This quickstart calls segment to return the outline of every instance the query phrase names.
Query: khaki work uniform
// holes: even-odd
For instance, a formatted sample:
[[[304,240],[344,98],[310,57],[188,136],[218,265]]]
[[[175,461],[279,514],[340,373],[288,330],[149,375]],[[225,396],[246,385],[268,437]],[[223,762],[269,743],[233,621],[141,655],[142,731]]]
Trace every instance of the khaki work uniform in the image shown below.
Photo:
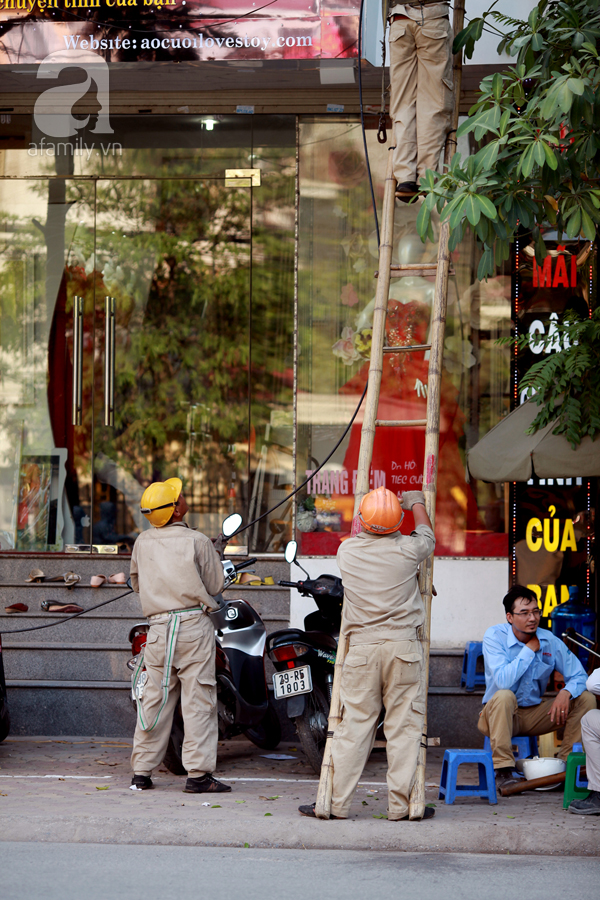
[[[407,814],[410,792],[416,769],[425,711],[425,698],[421,678],[423,651],[416,632],[424,620],[424,609],[417,581],[418,566],[433,550],[435,543],[433,532],[428,526],[419,524],[409,537],[399,534],[377,536],[365,532],[344,542],[338,551],[337,560],[344,584],[345,598],[344,628],[349,637],[349,648],[342,671],[341,691],[342,721],[335,731],[332,743],[333,778],[331,814],[346,819],[359,780],[374,743],[381,707],[386,707],[384,728],[387,744],[389,806],[388,819],[398,820]]]
[[[395,5],[389,11],[390,17],[401,15],[407,18],[391,21],[389,37],[391,94],[390,113],[393,122],[394,144],[394,173],[397,183],[418,182],[418,178],[424,176],[427,169],[439,170],[440,155],[451,127],[454,100],[452,43],[453,33],[449,18],[449,3],[441,2],[421,6],[419,3]]]
[[[190,777],[201,777],[215,769],[218,735],[216,693],[214,628],[206,613],[219,607],[213,596],[222,590],[224,582],[222,565],[210,539],[180,521],[158,529],[153,528],[140,534],[134,545],[130,570],[132,586],[139,593],[142,609],[150,624],[144,656],[147,677],[138,706],[138,718],[131,761],[134,774],[149,776],[164,757],[170,735],[174,710],[180,697],[185,729],[182,756],[183,764]]]

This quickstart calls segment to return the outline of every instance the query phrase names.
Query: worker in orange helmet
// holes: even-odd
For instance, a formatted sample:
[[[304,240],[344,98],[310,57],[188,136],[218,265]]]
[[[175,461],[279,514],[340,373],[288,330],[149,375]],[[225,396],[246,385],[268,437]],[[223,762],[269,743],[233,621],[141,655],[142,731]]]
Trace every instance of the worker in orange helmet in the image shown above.
[[[381,708],[385,707],[384,729],[387,742],[388,820],[408,819],[409,796],[416,770],[427,699],[421,679],[423,652],[416,630],[424,623],[424,608],[418,585],[418,565],[434,551],[435,539],[421,491],[404,492],[401,501],[390,490],[380,487],[364,496],[358,510],[363,532],[344,541],[338,550],[337,559],[344,586],[344,631],[349,637],[349,646],[342,672],[341,691],[342,721],[336,729],[332,743],[333,786],[330,818],[347,818],[357,785],[373,746]],[[399,532],[405,509],[413,512],[416,527],[409,537]],[[315,816],[314,805],[298,808],[303,815]],[[425,808],[424,818],[433,817],[435,809]]]

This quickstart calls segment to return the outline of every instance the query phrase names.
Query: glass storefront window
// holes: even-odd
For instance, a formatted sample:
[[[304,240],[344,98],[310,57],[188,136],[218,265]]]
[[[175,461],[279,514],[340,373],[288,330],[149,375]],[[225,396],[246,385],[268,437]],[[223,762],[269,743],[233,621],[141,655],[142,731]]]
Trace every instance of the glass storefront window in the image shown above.
[[[296,141],[295,117],[216,117],[208,130],[204,118],[142,119],[115,118],[111,153],[80,154],[73,145],[55,156],[14,149],[3,152],[0,185],[0,312],[0,413],[3,429],[0,481],[3,496],[0,544],[1,550],[129,552],[137,534],[150,525],[139,511],[139,498],[148,483],[178,474],[183,478],[191,525],[216,536],[223,517],[232,511],[255,515],[265,512],[288,492],[293,482],[292,418]],[[291,505],[287,504],[241,538],[251,551],[277,551],[291,533]],[[260,170],[260,185],[229,184],[226,168]]]
[[[298,483],[318,467],[340,438],[366,384],[369,357],[378,249],[360,123],[357,119],[303,118],[300,124],[298,446],[297,475]],[[502,274],[482,285],[476,279],[478,259],[473,243],[466,239],[452,256],[455,275],[451,277],[442,387],[442,412],[436,531],[438,556],[505,556],[508,552],[508,515],[504,488],[469,481],[465,465],[466,451],[509,411],[510,352],[494,343],[511,330],[510,276]],[[302,553],[333,554],[351,527],[361,421],[361,414],[327,467],[310,481],[297,503],[297,523]],[[424,428],[379,428],[375,439],[370,486],[384,485],[397,492],[420,488],[423,468]],[[379,417],[385,419],[425,418],[428,352],[385,354]],[[392,280],[387,329],[387,345],[427,344],[435,279],[410,276]],[[417,205],[399,204],[395,215],[394,263],[435,262],[436,243],[422,244],[416,233]],[[377,143],[374,129],[366,132],[379,215],[388,150]]]

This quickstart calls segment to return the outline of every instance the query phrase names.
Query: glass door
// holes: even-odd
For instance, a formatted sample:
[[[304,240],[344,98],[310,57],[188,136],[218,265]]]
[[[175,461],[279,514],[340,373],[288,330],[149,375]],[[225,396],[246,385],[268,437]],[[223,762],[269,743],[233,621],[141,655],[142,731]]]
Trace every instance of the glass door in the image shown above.
[[[91,531],[92,471],[93,362],[91,351],[94,339],[94,183],[57,177],[0,181],[0,435],[0,550],[42,552],[64,550],[69,544],[90,542]]]
[[[251,238],[251,188],[226,187],[223,179],[122,179],[97,181],[96,210],[96,315],[94,339],[93,543],[100,552],[128,552],[138,533],[150,525],[139,511],[139,500],[146,485],[176,475],[182,478],[189,507],[188,522],[211,536],[217,535],[222,518],[234,510],[246,515],[248,490]]]

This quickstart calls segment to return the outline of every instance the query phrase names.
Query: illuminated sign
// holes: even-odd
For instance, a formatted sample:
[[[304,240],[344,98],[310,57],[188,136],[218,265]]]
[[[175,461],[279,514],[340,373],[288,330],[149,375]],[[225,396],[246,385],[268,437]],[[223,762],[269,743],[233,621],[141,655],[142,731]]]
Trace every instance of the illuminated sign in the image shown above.
[[[337,59],[357,56],[360,4],[353,0],[278,0],[266,4],[223,0],[207,3],[200,0],[0,0],[0,64],[64,63],[101,62],[159,61],[305,59],[320,58]]]

